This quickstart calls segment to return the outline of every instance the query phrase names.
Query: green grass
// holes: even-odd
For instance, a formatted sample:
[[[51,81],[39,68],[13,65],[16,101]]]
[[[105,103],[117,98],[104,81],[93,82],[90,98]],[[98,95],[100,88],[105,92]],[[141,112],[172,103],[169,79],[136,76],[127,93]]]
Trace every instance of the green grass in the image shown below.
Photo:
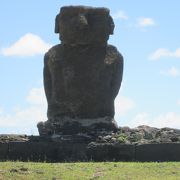
[[[154,180],[180,180],[180,162],[156,163],[142,163],[128,162],[130,163],[122,162],[114,162],[92,163],[94,162],[86,163],[45,163],[23,162],[0,162],[0,180],[47,180],[92,180],[96,179],[111,180]]]

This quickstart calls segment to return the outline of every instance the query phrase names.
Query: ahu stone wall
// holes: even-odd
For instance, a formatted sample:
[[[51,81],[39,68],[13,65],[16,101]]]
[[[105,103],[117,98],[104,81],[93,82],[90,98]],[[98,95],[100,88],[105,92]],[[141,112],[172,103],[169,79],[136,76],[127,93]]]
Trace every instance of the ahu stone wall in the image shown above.
[[[98,144],[94,143],[81,143],[57,142],[9,142],[7,143],[0,143],[0,161],[13,160],[25,161],[54,162],[61,162],[84,161],[141,161],[139,162],[148,161],[159,161],[157,162],[166,161],[180,161],[180,143],[172,143],[150,144],[144,144],[140,145],[130,144],[122,144],[102,143]]]

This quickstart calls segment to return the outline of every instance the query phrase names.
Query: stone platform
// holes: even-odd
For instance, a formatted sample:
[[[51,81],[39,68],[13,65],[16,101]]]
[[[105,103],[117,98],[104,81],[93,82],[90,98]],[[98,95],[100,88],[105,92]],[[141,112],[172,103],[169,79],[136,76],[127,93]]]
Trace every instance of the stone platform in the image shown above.
[[[165,128],[159,129],[146,126],[140,126],[133,129],[126,127],[121,128],[116,132],[94,132],[91,134],[58,135],[54,135],[50,137],[31,136],[21,135],[0,135],[0,161],[7,160],[35,161],[57,162],[88,161],[158,161],[158,162],[165,161],[180,161],[180,130],[176,129],[169,128]]]

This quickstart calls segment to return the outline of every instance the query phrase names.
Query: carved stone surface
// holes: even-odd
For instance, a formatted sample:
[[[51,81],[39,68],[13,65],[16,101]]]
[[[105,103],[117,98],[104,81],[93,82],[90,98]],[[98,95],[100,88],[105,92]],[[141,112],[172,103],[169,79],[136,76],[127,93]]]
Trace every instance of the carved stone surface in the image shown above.
[[[99,45],[106,44],[110,34],[113,34],[114,27],[114,23],[110,15],[109,14],[109,9],[105,8],[97,8],[81,6],[67,6],[61,8],[60,12],[61,13],[56,16],[56,19],[55,32],[60,34],[60,39],[63,44],[72,44],[76,45],[78,44],[85,45],[90,44]]]
[[[39,123],[38,128],[40,135],[65,134],[72,134],[80,132],[85,132],[104,129],[109,130],[115,130],[117,126],[114,120],[114,100],[118,93],[121,84],[123,71],[123,57],[114,46],[106,44],[110,34],[113,34],[114,24],[107,8],[96,8],[80,6],[69,6],[61,8],[60,14],[57,15],[56,19],[55,32],[60,34],[61,44],[54,46],[45,54],[44,61],[44,83],[45,91],[48,103],[48,121]]]

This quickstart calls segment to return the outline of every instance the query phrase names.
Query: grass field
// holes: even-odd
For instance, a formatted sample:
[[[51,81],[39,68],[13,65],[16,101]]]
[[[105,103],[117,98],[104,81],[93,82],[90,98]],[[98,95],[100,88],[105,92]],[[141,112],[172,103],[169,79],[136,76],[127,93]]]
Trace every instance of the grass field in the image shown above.
[[[92,163],[94,162],[86,163],[44,163],[22,162],[0,162],[0,180],[43,180],[91,180],[95,179],[112,180],[155,180],[159,179],[166,180],[180,180],[180,162],[156,163],[139,163],[131,162],[127,163],[123,162],[114,162]]]

